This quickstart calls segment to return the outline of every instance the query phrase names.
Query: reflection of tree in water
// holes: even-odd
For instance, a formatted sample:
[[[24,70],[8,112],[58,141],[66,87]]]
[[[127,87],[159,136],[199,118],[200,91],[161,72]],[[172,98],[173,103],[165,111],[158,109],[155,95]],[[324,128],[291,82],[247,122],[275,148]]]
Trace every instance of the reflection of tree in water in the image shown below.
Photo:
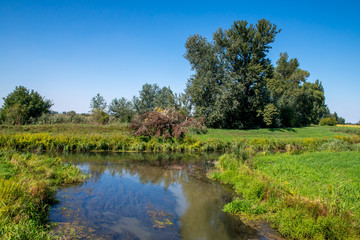
[[[199,178],[200,175],[194,175],[202,170],[207,161],[201,160],[203,158],[184,160],[179,157],[164,157],[160,155],[134,154],[106,155],[93,154],[95,155],[74,155],[67,159],[77,164],[86,163],[87,169],[97,180],[107,171],[113,176],[117,175],[121,177],[128,175],[138,177],[140,183],[161,186],[166,190],[171,186],[181,186],[183,194],[186,200],[186,208],[180,217],[170,221],[178,220],[179,224],[167,225],[165,229],[161,229],[167,238],[176,238],[191,239],[228,239],[257,238],[256,232],[247,228],[242,224],[222,212],[222,207],[231,197],[231,193],[224,191],[219,184]],[[121,227],[126,223],[121,219],[132,222],[137,222],[131,219],[140,219],[149,229],[143,227],[133,231],[143,231],[144,236],[153,229],[154,222],[149,215],[148,219],[144,213],[149,212],[149,208],[155,208],[168,213],[174,213],[177,202],[173,195],[166,195],[148,192],[131,182],[126,182],[119,184],[110,181],[101,187],[104,191],[91,197],[91,201],[83,200],[84,213],[87,219],[93,219],[94,225],[110,229],[117,224]],[[153,207],[154,198],[157,203]],[[180,234],[176,228],[180,226]]]

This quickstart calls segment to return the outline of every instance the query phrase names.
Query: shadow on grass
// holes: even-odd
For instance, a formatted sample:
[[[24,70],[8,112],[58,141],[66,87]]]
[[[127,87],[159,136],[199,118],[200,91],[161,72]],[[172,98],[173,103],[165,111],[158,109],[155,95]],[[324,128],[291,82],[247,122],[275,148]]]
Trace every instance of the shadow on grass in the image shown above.
[[[274,132],[298,132],[293,128],[270,128],[269,131]]]

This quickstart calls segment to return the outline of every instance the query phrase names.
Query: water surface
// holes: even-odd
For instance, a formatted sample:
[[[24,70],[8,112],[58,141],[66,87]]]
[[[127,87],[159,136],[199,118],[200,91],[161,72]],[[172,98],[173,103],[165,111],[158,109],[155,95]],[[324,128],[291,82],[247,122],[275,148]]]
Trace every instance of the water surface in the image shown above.
[[[211,160],[217,159],[217,155],[200,156],[196,155],[137,154],[127,154],[76,154],[65,157],[66,161],[77,165],[81,169],[92,176],[89,180],[81,184],[66,186],[59,190],[57,196],[60,202],[51,209],[50,216],[51,221],[59,223],[54,232],[62,236],[71,236],[81,239],[202,239],[206,240],[219,239],[272,239],[272,237],[266,236],[247,226],[235,218],[222,212],[222,207],[232,199],[232,190],[205,177],[205,173],[212,165]]]

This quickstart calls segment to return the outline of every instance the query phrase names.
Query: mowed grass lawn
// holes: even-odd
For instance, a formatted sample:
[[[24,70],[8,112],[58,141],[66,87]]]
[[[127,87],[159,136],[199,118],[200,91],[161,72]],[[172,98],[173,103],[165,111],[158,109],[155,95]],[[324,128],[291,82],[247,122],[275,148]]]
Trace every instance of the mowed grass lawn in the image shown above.
[[[334,132],[330,130],[337,128],[336,127],[320,126],[311,126],[313,127],[291,128],[269,128],[249,130],[238,130],[216,129],[208,129],[208,132],[205,134],[195,134],[195,136],[201,140],[206,140],[210,138],[219,139],[225,141],[232,141],[236,139],[247,138],[247,139],[258,138],[279,138],[283,139],[300,138],[331,138],[335,136],[350,136],[352,135],[340,132]]]
[[[220,129],[213,129],[209,128],[205,134],[189,133],[193,136],[203,141],[210,139],[217,139],[226,142],[232,142],[233,140],[247,138],[245,139],[262,138],[280,139],[323,138],[332,138],[335,136],[353,136],[353,133],[348,131],[334,131],[338,129],[344,129],[344,127],[314,126],[309,127],[295,128],[268,128],[244,130]],[[129,124],[123,123],[125,124],[111,124],[107,125],[89,124],[62,124],[40,125],[26,125],[20,126],[4,125],[0,126],[0,134],[32,133],[49,133],[53,135],[63,134],[64,135],[100,135],[104,137],[122,135],[131,135],[132,133],[131,129],[129,129]]]

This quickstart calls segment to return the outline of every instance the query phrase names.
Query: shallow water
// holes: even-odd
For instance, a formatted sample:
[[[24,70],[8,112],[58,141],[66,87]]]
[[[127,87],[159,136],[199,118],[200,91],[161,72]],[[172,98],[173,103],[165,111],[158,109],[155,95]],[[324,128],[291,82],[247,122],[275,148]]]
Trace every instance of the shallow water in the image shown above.
[[[75,164],[85,172],[89,173],[92,177],[84,183],[76,185],[65,186],[57,192],[57,198],[61,201],[51,209],[50,216],[51,221],[58,223],[53,234],[81,239],[222,239],[273,239],[272,232],[267,235],[247,226],[235,218],[222,212],[222,207],[232,199],[232,191],[224,186],[209,180],[204,176],[207,169],[212,166],[211,160],[217,159],[217,155],[198,156],[192,155],[133,154],[74,154],[65,157],[65,161]]]

